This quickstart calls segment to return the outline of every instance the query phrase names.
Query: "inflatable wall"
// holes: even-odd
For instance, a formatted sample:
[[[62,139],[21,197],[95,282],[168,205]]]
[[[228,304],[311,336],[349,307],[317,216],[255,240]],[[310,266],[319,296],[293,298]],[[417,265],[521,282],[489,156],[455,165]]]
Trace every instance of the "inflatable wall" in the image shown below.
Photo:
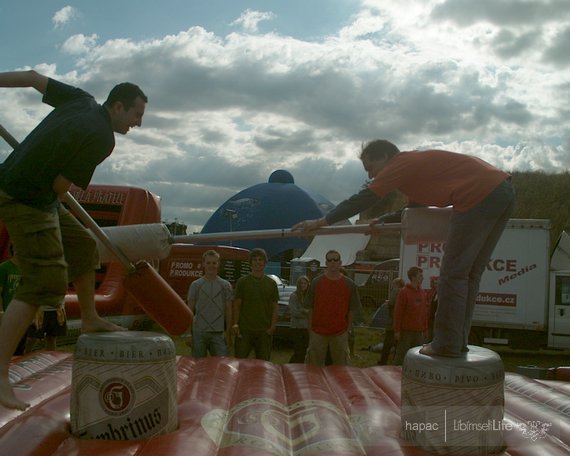
[[[70,434],[70,402],[72,354],[57,352],[45,352],[14,359],[9,373],[18,396],[32,405],[29,410],[22,412],[0,408],[0,454],[24,456],[29,455],[85,456],[130,455],[222,455],[226,456],[309,455],[397,455],[420,456],[430,454],[401,439],[400,398],[401,370],[394,366],[361,368],[333,366],[321,368],[299,364],[277,365],[255,359],[176,357],[178,427],[174,432],[143,440],[81,440]],[[570,448],[570,383],[555,381],[537,381],[515,374],[507,374],[505,383],[504,456],[568,455]]]

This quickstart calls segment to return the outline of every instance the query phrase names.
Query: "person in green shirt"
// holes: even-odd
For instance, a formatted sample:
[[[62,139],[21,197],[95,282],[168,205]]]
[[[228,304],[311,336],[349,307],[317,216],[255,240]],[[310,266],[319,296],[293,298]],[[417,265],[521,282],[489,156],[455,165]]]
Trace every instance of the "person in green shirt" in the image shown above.
[[[275,332],[278,314],[278,306],[279,294],[276,282],[264,273],[266,265],[268,261],[266,253],[263,249],[255,248],[250,252],[250,259],[251,273],[239,279],[236,284],[233,313],[234,323],[232,328],[235,339],[235,356],[239,358],[247,358],[253,348],[256,358],[269,361],[272,347],[272,337]]]

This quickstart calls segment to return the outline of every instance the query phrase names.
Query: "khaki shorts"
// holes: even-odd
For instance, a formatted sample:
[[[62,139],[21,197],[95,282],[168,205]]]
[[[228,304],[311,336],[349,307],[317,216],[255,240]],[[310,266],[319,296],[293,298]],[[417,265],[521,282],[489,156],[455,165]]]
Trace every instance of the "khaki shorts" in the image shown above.
[[[61,306],[63,297],[67,291],[68,283],[88,272],[93,271],[99,267],[99,257],[95,241],[86,230],[63,206],[46,211],[30,207],[14,201],[11,197],[0,191],[0,219],[4,222],[14,249],[14,260],[20,269],[22,277],[20,285],[14,294],[14,298],[35,306],[43,305],[57,308]]]
[[[319,366],[325,366],[327,351],[330,351],[332,364],[337,365],[348,365],[350,356],[349,355],[349,350],[348,339],[349,335],[348,331],[336,336],[326,336],[318,334],[311,330],[309,333],[309,343],[306,355],[305,361],[307,364],[311,364]]]

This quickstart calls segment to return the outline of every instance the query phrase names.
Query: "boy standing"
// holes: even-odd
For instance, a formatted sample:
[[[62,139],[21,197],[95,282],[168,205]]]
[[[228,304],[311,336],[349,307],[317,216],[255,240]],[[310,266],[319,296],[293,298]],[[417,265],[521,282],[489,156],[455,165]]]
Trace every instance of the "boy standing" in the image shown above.
[[[394,362],[395,365],[401,365],[408,350],[414,346],[418,346],[423,344],[427,335],[428,323],[428,307],[426,293],[421,287],[423,279],[423,272],[421,268],[417,267],[411,267],[408,271],[408,277],[410,281],[405,287],[400,290],[398,294],[394,311],[394,337],[397,341],[396,352]]]
[[[256,358],[269,361],[272,347],[272,337],[275,332],[278,314],[278,305],[279,295],[276,282],[264,274],[267,261],[266,252],[260,248],[254,248],[250,254],[251,274],[240,278],[236,284],[234,307],[234,324],[232,328],[235,336],[235,356],[239,358],[247,358],[252,349],[254,349]]]
[[[324,367],[328,350],[329,351],[333,365],[347,365],[349,360],[349,332],[352,328],[353,317],[360,315],[360,303],[355,284],[352,280],[342,274],[341,269],[342,264],[340,254],[335,250],[330,250],[325,254],[326,264],[326,271],[312,280],[307,297],[307,305],[310,309],[309,318],[309,343],[305,363]]]
[[[228,281],[219,277],[220,255],[214,250],[208,250],[203,253],[202,260],[205,275],[191,283],[188,294],[187,302],[194,315],[192,330],[192,335],[188,337],[186,344],[192,347],[192,356],[197,357],[206,357],[208,352],[213,356],[227,356],[231,338],[230,330],[232,319],[232,287]]]

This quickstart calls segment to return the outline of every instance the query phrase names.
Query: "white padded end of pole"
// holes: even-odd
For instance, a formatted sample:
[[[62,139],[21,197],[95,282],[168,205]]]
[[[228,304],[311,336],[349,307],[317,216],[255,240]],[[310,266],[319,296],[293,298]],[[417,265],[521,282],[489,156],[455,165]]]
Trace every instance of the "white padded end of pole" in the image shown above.
[[[432,207],[419,207],[417,208],[408,208],[403,211],[401,220],[402,238],[406,244],[411,244],[423,242],[444,242],[447,238],[448,228],[452,211],[451,207],[442,208]]]
[[[134,263],[141,260],[152,261],[166,258],[170,253],[170,233],[167,227],[163,224],[157,223],[153,224],[126,225],[102,228],[114,246],[118,247],[129,260]],[[94,236],[92,236],[96,239],[100,256],[101,263],[116,261],[115,256]]]

